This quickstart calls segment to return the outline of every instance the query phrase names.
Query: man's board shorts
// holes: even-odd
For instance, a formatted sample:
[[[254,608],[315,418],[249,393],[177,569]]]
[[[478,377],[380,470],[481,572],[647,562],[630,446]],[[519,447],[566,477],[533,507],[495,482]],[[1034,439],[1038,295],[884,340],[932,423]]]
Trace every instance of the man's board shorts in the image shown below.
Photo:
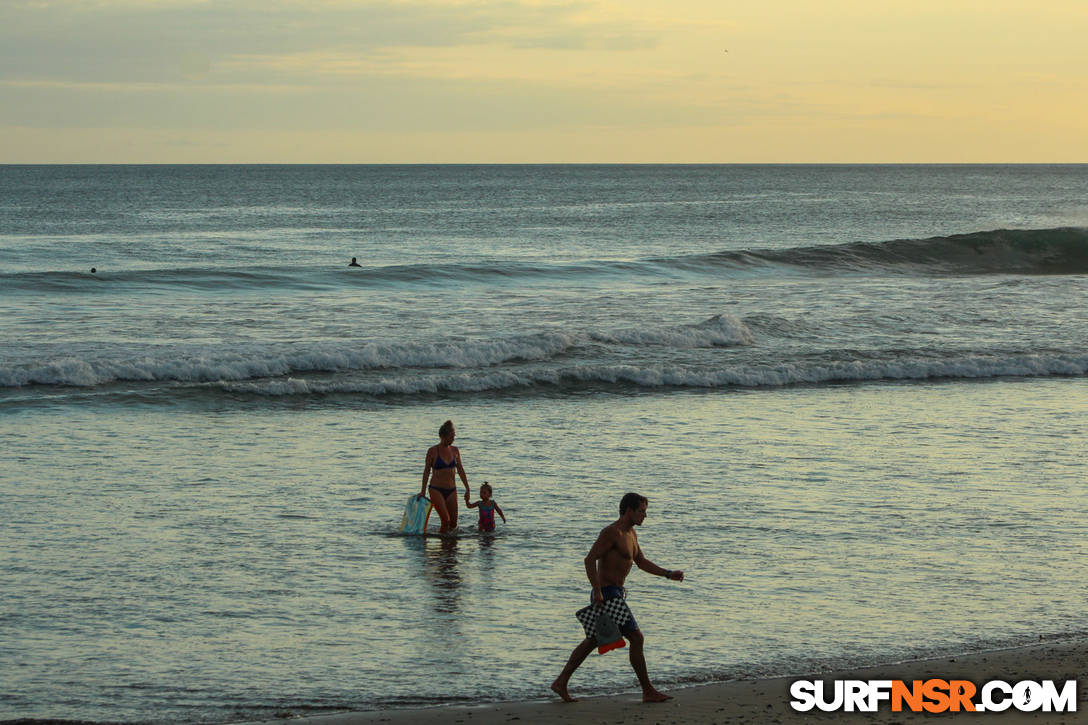
[[[630,637],[640,630],[625,601],[625,592],[621,587],[607,586],[602,588],[603,603],[597,604],[591,595],[590,605],[574,613],[584,629],[588,639],[596,641],[598,653],[602,654],[625,646],[624,636]]]
[[[602,595],[605,602],[616,599],[622,600],[622,606],[625,611],[627,617],[626,621],[619,625],[620,631],[624,633],[638,631],[639,627],[634,617],[626,603],[626,590],[622,587],[609,585],[601,588]],[[591,590],[590,597],[590,604],[594,604],[593,594]]]

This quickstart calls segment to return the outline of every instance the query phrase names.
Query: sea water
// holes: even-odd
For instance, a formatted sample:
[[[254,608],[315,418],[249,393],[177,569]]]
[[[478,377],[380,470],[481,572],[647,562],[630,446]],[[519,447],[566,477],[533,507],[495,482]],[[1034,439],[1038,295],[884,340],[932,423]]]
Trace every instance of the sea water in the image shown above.
[[[639,540],[649,560],[686,573],[683,584],[632,571],[628,600],[646,635],[649,669],[659,687],[751,676],[786,674],[977,650],[1083,633],[1083,582],[1088,576],[1088,430],[1088,166],[9,166],[0,169],[0,717],[139,722],[215,722],[275,715],[544,697],[582,631],[573,614],[589,597],[582,559],[627,490],[650,498]],[[420,489],[424,455],[445,419],[453,419],[474,499],[486,479],[508,519],[491,537],[474,533],[475,510],[462,510],[457,538],[399,536],[404,502]],[[590,658],[570,684],[577,695],[636,688],[623,653]]]

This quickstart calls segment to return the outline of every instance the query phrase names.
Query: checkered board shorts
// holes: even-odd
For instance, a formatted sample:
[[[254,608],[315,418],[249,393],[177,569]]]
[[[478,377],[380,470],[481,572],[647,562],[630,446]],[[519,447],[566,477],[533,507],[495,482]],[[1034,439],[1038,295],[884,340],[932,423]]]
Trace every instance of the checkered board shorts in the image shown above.
[[[619,629],[623,629],[628,622],[632,620],[633,616],[624,599],[619,597],[605,600],[602,605],[591,605],[579,610],[575,614],[585,630],[586,636],[592,638],[596,638],[596,628],[599,614],[602,609],[607,612],[609,616]]]

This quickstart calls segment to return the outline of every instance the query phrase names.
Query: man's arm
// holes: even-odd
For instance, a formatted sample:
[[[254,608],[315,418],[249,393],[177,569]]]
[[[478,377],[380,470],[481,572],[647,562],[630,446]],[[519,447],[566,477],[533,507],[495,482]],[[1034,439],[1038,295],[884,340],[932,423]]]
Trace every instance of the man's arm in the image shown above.
[[[634,559],[636,567],[653,575],[662,576],[672,580],[683,581],[684,575],[683,571],[677,570],[669,570],[662,568],[645,557],[640,546]]]

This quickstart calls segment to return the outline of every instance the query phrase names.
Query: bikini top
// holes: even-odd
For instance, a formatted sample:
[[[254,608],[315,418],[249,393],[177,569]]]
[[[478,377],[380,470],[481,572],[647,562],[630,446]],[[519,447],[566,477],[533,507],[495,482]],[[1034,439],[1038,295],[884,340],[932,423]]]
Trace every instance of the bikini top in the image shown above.
[[[435,459],[432,467],[436,470],[455,468],[457,464],[457,457],[454,453],[453,459],[448,462],[444,461],[436,449]]]

